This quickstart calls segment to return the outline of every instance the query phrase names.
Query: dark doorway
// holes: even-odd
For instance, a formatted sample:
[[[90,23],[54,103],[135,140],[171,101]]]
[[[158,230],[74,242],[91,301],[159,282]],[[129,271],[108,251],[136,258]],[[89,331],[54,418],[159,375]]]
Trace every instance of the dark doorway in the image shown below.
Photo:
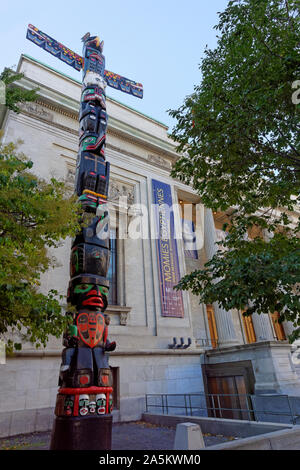
[[[251,363],[241,362],[242,363],[213,364],[215,365],[204,366],[205,374],[205,381],[207,397],[208,416],[212,417],[230,419],[250,420],[254,419],[251,402],[250,394],[253,393],[253,373]]]
[[[208,396],[209,406],[209,416],[221,418],[234,419],[251,419],[248,410],[245,382],[243,376],[228,376],[226,377],[209,377],[208,382],[209,398]]]
[[[119,384],[119,367],[110,367],[112,373],[113,379],[113,408],[115,409],[119,409],[120,407],[120,403]]]

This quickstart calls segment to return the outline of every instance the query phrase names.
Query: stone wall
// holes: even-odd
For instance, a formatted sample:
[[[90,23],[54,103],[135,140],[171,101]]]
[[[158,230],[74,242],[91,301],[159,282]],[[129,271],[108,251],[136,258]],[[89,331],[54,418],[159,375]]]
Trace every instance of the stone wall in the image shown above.
[[[159,352],[147,351],[136,351],[132,354],[120,351],[111,354],[110,365],[119,368],[119,402],[114,412],[114,421],[129,421],[139,419],[145,410],[145,394],[156,393],[196,393],[203,392],[203,384],[199,353],[168,351]],[[43,431],[51,429],[58,386],[58,377],[60,362],[60,353],[53,353],[53,357],[32,357],[33,353],[27,353],[20,357],[12,359],[7,359],[7,363],[0,365],[0,437],[36,431]]]

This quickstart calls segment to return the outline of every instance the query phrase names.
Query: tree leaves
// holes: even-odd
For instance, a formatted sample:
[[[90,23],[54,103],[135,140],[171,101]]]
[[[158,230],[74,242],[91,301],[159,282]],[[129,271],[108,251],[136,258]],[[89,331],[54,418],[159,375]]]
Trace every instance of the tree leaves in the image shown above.
[[[15,85],[14,83],[20,80],[24,77],[24,74],[15,72],[15,71],[9,68],[5,68],[0,75],[0,80],[3,81],[6,86],[6,107],[11,110],[17,113],[20,113],[20,108],[19,106],[21,103],[35,101],[38,97],[37,93],[39,89],[37,88],[34,90],[27,90]]]
[[[222,34],[215,50],[206,50],[201,66],[203,79],[200,85],[195,87],[195,93],[187,98],[180,110],[169,112],[178,121],[172,135],[179,144],[179,151],[187,152],[185,156],[179,158],[172,172],[173,176],[187,182],[192,178],[192,184],[202,197],[207,206],[216,208],[217,203],[224,209],[244,201],[249,205],[249,195],[255,195],[256,199],[252,200],[250,209],[254,210],[261,207],[284,205],[299,188],[300,159],[299,154],[299,114],[291,99],[291,84],[300,74],[299,31],[299,16],[296,30],[290,29],[284,1],[277,2],[248,0],[230,3],[218,26]],[[294,62],[298,67],[291,67],[291,56]],[[282,23],[277,23],[280,16]]]
[[[55,266],[58,262],[48,253],[47,248],[59,246],[61,240],[69,236],[74,236],[79,227],[80,210],[74,197],[67,198],[64,184],[54,179],[49,183],[37,177],[29,171],[32,167],[32,163],[23,154],[17,153],[14,144],[0,145],[0,288],[1,292],[0,301],[0,334],[7,334],[12,331],[19,331],[22,340],[29,340],[37,346],[46,345],[49,335],[59,336],[65,328],[67,321],[63,314],[61,305],[63,298],[55,291],[50,291],[47,295],[39,292],[40,274]],[[14,343],[10,340],[8,344],[12,348]]]
[[[229,234],[224,244],[225,251],[219,252],[204,268],[184,277],[177,288],[192,290],[205,303],[218,302],[226,309],[235,308],[262,313],[278,311],[282,318],[296,322],[300,310],[297,285],[300,281],[299,250],[299,217],[297,212],[299,205],[300,176],[299,108],[292,103],[292,83],[300,77],[300,5],[296,0],[241,0],[230,1],[225,11],[221,13],[216,28],[219,33],[217,46],[214,50],[206,49],[200,68],[202,76],[202,81],[179,109],[169,112],[178,121],[171,135],[178,144],[179,157],[172,170],[172,176],[187,184],[191,184],[201,197],[202,203],[213,210],[226,211],[233,207],[239,208],[231,216]],[[272,237],[268,244],[262,238],[262,229]],[[260,235],[251,240],[252,231],[259,231]],[[251,239],[245,240],[247,233]]]

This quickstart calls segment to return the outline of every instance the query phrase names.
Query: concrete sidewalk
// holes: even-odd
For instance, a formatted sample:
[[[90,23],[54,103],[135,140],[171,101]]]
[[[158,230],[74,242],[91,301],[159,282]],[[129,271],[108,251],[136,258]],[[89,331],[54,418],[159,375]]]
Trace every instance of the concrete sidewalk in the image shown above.
[[[113,424],[112,439],[112,450],[173,450],[176,427],[164,427],[140,421],[136,422],[122,423],[117,423]],[[28,434],[7,438],[0,439],[0,450],[49,450],[51,432],[41,432]],[[204,434],[204,439],[206,447],[234,440],[231,437],[215,436],[208,434]]]

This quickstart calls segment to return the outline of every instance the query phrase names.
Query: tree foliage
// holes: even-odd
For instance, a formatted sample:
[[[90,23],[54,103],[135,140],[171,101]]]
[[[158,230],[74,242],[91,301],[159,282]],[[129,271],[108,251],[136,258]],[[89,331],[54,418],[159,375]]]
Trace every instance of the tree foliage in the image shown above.
[[[74,234],[79,228],[79,211],[74,197],[66,197],[65,184],[54,179],[49,182],[43,180],[34,175],[31,171],[33,164],[22,154],[17,152],[14,144],[0,145],[0,304],[0,334],[9,337],[11,332],[17,331],[23,340],[29,340],[37,346],[46,344],[49,335],[59,336],[65,327],[66,319],[62,312],[61,303],[61,298],[56,291],[52,290],[47,294],[43,294],[39,289],[40,281],[40,275],[56,265],[56,260],[48,253],[47,248],[57,247],[62,239]],[[16,343],[15,348],[21,348],[20,344]],[[10,339],[8,345],[13,346]]]
[[[250,314],[254,312],[263,313],[278,311],[281,320],[289,320],[300,326],[298,315],[300,311],[299,294],[300,270],[299,220],[300,158],[300,105],[295,104],[292,99],[294,82],[300,79],[300,5],[298,0],[237,0],[229,2],[225,11],[219,15],[217,47],[213,50],[207,48],[200,66],[202,81],[179,109],[169,112],[177,121],[172,136],[178,144],[178,150],[181,154],[172,171],[173,176],[193,186],[206,206],[213,209],[230,212],[230,224],[224,228],[228,233],[224,246],[202,269],[184,277],[177,288],[190,289],[205,303],[217,301],[224,309],[237,308]],[[272,239],[268,242],[257,235],[253,240],[246,237],[254,227],[265,230]],[[299,334],[297,327],[291,341]]]
[[[21,112],[19,106],[21,103],[35,101],[37,98],[37,93],[38,89],[32,90],[27,90],[15,85],[15,82],[17,82],[23,78],[24,74],[16,72],[10,68],[5,68],[0,75],[0,81],[4,82],[6,86],[5,94],[6,96],[6,107],[11,110],[17,113]]]

